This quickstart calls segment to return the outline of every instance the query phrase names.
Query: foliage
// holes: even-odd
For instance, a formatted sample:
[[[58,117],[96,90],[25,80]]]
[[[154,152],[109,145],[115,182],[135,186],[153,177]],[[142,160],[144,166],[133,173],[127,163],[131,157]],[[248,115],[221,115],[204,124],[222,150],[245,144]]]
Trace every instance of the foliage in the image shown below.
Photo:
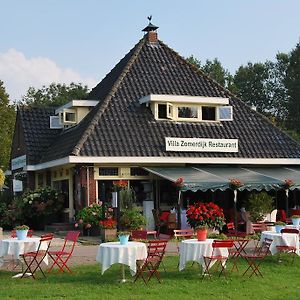
[[[276,223],[275,221],[275,225],[284,226],[286,226],[286,223],[281,221],[277,221]]]
[[[1,139],[0,148],[0,168],[7,169],[9,165],[10,154],[13,134],[14,130],[15,118],[16,114],[15,111],[15,107],[9,103],[9,96],[6,92],[4,84],[0,79],[0,129],[1,127],[0,134],[0,141]]]
[[[249,210],[251,221],[255,222],[263,220],[263,219],[266,214],[271,212],[273,208],[273,198],[265,192],[264,191],[258,193],[252,192],[248,198],[248,199],[245,204],[245,207],[248,212]]]
[[[17,230],[29,230],[29,226],[25,225],[19,225],[14,228]]]
[[[300,96],[300,43],[298,43],[295,48],[291,52],[289,56],[289,60],[286,72],[286,76],[284,80],[285,85],[287,89],[288,99],[287,108],[288,112],[286,125],[290,129],[295,129],[300,134],[300,117],[299,119],[300,111],[300,100],[299,102]]]
[[[127,209],[122,212],[122,215],[120,219],[120,223],[122,227],[127,229],[130,230],[137,230],[146,225],[146,219],[136,207],[135,207],[131,209]]]
[[[77,224],[82,225],[83,227],[87,229],[91,227],[92,225],[97,226],[98,226],[100,221],[102,218],[102,205],[100,204],[94,203],[89,206],[85,207],[78,212],[76,216]]]
[[[5,179],[5,177],[4,173],[0,167],[0,189],[3,187]]]
[[[300,217],[300,215],[292,215],[291,218],[294,219],[299,219]]]
[[[211,239],[224,240],[228,239],[228,237],[223,233],[220,234],[216,233],[209,233],[207,237],[207,238]]]
[[[127,188],[128,186],[128,181],[126,180],[116,180],[118,181],[113,181],[113,188],[115,192],[120,191],[123,189]]]
[[[129,209],[132,209],[136,201],[136,194],[133,188],[129,187],[125,188],[124,188],[119,192],[120,200],[120,209],[121,211]]]
[[[131,232],[127,231],[120,231],[116,234],[119,236],[130,236],[131,234]]]
[[[48,216],[55,216],[59,213],[62,212],[64,200],[64,194],[50,187],[43,187],[37,189],[33,191],[32,190],[28,190],[21,196],[22,210],[25,219],[29,217],[33,218],[38,217],[38,218]]]
[[[212,202],[206,203],[198,202],[193,205],[189,205],[186,213],[188,222],[192,228],[197,228],[200,226],[206,226],[210,228],[221,229],[225,224],[225,220],[224,216],[223,211],[219,206]]]
[[[40,89],[36,89],[33,87],[29,88],[26,95],[22,99],[22,103],[31,106],[60,106],[65,104],[72,100],[77,99],[86,99],[88,92],[88,87],[85,85],[73,83],[69,85],[57,83],[51,83],[48,87],[44,86]]]
[[[117,224],[117,222],[112,218],[106,218],[108,219],[100,220],[99,222],[100,228],[105,229],[115,229]]]

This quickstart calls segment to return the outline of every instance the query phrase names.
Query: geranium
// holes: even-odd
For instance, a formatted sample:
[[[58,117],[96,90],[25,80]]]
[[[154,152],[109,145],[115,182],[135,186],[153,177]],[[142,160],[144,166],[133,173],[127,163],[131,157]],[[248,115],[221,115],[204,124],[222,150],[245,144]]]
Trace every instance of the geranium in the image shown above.
[[[115,229],[117,224],[117,223],[114,219],[110,218],[102,220],[99,222],[100,228],[107,229]]]
[[[233,178],[231,179],[229,179],[229,185],[231,189],[235,189],[234,190],[239,188],[243,186],[244,185],[239,179]]]
[[[289,188],[295,184],[293,180],[291,179],[286,179],[285,181],[284,179],[283,187],[284,189],[288,189]]]
[[[121,191],[119,190],[124,189],[128,187],[128,181],[126,180],[116,180],[118,181],[113,181],[113,185],[114,191]]]
[[[212,202],[206,203],[198,202],[193,205],[189,205],[186,212],[187,220],[191,227],[193,228],[197,228],[201,227],[206,226],[210,228],[221,229],[225,224],[224,214],[222,208],[219,207],[219,206]]]
[[[184,178],[183,177],[179,177],[173,184],[175,187],[180,189],[181,188],[184,186]]]

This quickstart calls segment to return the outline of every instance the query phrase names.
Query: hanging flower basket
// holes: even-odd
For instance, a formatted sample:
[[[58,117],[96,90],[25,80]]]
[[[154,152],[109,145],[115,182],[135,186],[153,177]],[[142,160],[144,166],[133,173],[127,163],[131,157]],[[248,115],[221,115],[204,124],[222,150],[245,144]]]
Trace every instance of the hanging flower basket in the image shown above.
[[[286,179],[282,185],[282,186],[284,189],[288,189],[294,185],[296,183],[291,179]]]
[[[236,190],[243,186],[244,184],[243,182],[238,179],[234,178],[230,178],[232,179],[229,179],[229,186],[231,189]]]
[[[180,189],[184,187],[184,179],[183,177],[179,177],[173,184],[174,187],[178,189]]]

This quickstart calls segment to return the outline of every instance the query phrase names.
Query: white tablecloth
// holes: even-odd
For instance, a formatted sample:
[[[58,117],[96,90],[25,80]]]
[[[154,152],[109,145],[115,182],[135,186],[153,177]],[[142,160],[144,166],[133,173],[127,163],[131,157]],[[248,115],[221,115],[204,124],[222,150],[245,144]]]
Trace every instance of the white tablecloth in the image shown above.
[[[25,253],[27,252],[36,251],[38,247],[40,239],[41,238],[27,238],[23,240],[19,240],[16,238],[8,238],[10,239],[6,239],[0,240],[0,265],[2,265],[3,261],[3,257],[8,256],[12,256],[13,260],[18,260],[20,255]],[[43,242],[41,246],[41,250],[46,250],[47,248],[47,243]],[[48,264],[48,260],[47,255],[44,260],[45,263]]]
[[[266,238],[274,240],[273,241],[270,246],[270,251],[272,255],[276,254],[278,251],[276,247],[277,246],[279,245],[294,246],[296,247],[296,252],[299,256],[299,236],[298,234],[284,233],[283,234],[270,231],[263,231],[261,235],[260,243],[261,245],[262,241]]]
[[[183,270],[186,266],[186,262],[190,261],[194,261],[199,263],[203,267],[201,268],[205,268],[204,256],[210,256],[212,253],[213,248],[212,247],[213,239],[208,239],[205,241],[199,241],[196,239],[188,239],[181,242],[179,252],[180,250],[180,256],[179,271]],[[225,257],[228,257],[228,250],[225,248],[219,248],[221,249],[216,249],[214,254],[221,255]],[[211,263],[212,267],[213,263]]]
[[[132,276],[136,273],[136,260],[142,260],[146,259],[147,255],[147,248],[145,243],[137,242],[129,242],[125,245],[120,245],[120,242],[106,242],[108,243],[103,243],[99,245],[98,252],[97,251],[96,261],[100,262],[102,266],[102,274],[112,265],[116,263],[120,263],[129,266]]]

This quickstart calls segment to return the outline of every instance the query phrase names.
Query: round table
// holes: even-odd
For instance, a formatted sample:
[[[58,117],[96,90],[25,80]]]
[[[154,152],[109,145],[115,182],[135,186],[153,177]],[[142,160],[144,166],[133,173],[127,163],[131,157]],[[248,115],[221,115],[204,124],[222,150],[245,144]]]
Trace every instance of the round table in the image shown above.
[[[100,244],[97,252],[96,261],[100,262],[102,266],[102,275],[112,264],[118,263],[122,264],[122,278],[121,282],[125,282],[125,276],[124,265],[128,265],[132,276],[136,273],[136,260],[142,260],[146,259],[147,255],[147,248],[145,243],[139,242],[129,242],[125,245],[121,245],[120,242],[108,242]]]
[[[186,262],[190,261],[194,261],[198,263],[202,266],[202,269],[206,268],[205,267],[204,256],[210,256],[212,253],[213,247],[212,249],[212,244],[214,240],[215,239],[207,239],[204,241],[199,241],[196,239],[188,239],[181,242],[179,250],[180,254],[179,271],[183,270],[186,266]],[[228,256],[228,250],[225,248],[217,248],[219,249],[215,249],[215,254],[225,256],[223,257]],[[213,264],[212,262],[211,267]]]
[[[298,234],[284,233],[279,233],[271,231],[263,231],[261,234],[260,245],[265,238],[271,239],[273,240],[270,246],[270,251],[272,255],[276,254],[278,251],[276,247],[277,246],[279,245],[294,246],[296,247],[296,252],[299,256],[299,236]]]

